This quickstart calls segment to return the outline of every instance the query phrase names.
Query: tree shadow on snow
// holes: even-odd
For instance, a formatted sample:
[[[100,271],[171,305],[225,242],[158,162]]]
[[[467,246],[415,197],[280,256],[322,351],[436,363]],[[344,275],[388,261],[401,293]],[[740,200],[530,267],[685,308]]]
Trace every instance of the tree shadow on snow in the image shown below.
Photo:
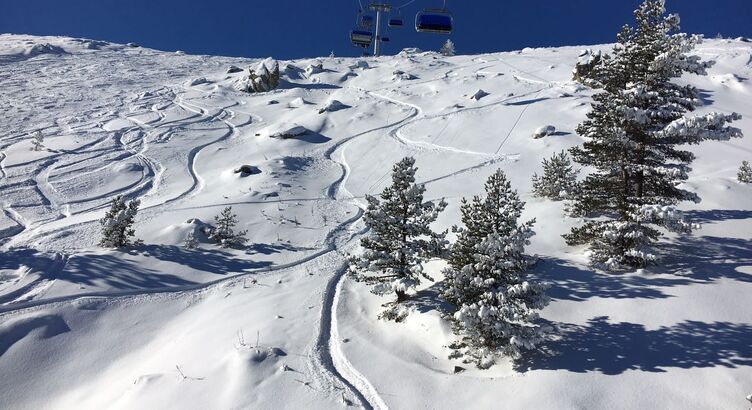
[[[691,284],[692,280],[685,278],[662,277],[638,275],[628,275],[600,272],[584,269],[561,259],[549,258],[542,260],[536,265],[534,270],[538,278],[551,284],[546,294],[553,299],[575,301],[583,301],[594,297],[622,299],[659,299],[671,297],[671,295],[665,293],[659,288]]]
[[[579,373],[594,371],[609,375],[618,375],[630,369],[651,372],[666,372],[668,368],[703,368],[721,366],[729,368],[752,365],[752,325],[723,322],[708,323],[697,321],[685,321],[672,326],[666,326],[653,330],[646,330],[642,324],[624,322],[610,323],[607,316],[591,318],[586,325],[558,324],[558,340],[543,343],[541,351],[532,351],[516,364],[519,369],[540,370],[566,370]]]
[[[678,237],[673,242],[660,244],[657,248],[659,255],[659,265],[648,269],[652,272],[661,273],[667,273],[699,283],[712,282],[724,278],[748,283],[752,282],[752,242],[748,239],[707,236],[694,236],[688,235]],[[744,273],[745,267],[749,273]]]
[[[731,220],[737,220],[752,219],[752,211],[746,210],[696,210],[694,211],[688,211],[684,212],[687,219],[694,223],[708,223]]]
[[[437,311],[444,314],[453,310],[453,306],[440,298],[442,287],[441,282],[435,282],[434,284],[427,288],[417,292],[404,302],[405,306],[420,313],[427,313],[433,311]]]
[[[139,253],[147,256],[151,256],[164,261],[174,262],[196,270],[219,275],[226,275],[231,273],[264,268],[270,266],[271,262],[263,262],[241,259],[230,253],[221,250],[213,249],[196,249],[190,250],[179,246],[169,245],[145,245],[138,248]]]
[[[274,243],[270,244],[260,243],[255,243],[248,246],[245,253],[250,255],[257,254],[261,254],[266,255],[277,254],[283,252],[289,252],[308,251],[315,250],[315,248],[297,247],[293,245],[285,243]]]
[[[197,282],[192,282],[175,275],[151,269],[124,259],[114,254],[87,254],[71,257],[62,272],[58,275],[58,279],[81,285],[94,286],[104,284],[113,289],[122,290],[155,289],[179,286],[193,285]]]
[[[19,248],[3,252],[0,255],[0,270],[17,270],[23,266],[27,267],[32,271],[44,271],[54,264],[55,260],[55,255],[43,253],[35,249],[27,248]]]

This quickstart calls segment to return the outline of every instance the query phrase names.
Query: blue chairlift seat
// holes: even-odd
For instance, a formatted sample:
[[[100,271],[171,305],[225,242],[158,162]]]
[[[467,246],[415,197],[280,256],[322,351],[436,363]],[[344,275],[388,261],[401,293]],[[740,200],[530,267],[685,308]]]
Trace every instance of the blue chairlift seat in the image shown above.
[[[389,28],[390,27],[399,28],[403,27],[404,23],[402,19],[403,18],[397,17],[393,18],[391,18],[388,23]]]
[[[446,9],[427,9],[420,12],[416,15],[416,32],[423,32],[445,34],[451,34],[453,27],[453,17]]]
[[[373,40],[373,36],[372,32],[363,30],[353,30],[350,35],[352,44],[358,46],[366,48],[371,46]]]

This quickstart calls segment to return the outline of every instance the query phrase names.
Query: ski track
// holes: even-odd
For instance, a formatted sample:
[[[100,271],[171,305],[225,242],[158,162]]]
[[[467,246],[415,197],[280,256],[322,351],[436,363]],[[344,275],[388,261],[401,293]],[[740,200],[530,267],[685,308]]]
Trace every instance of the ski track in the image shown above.
[[[0,179],[2,179],[6,177],[7,176],[7,172],[5,171],[4,162],[7,157],[7,155],[4,151],[0,151]]]

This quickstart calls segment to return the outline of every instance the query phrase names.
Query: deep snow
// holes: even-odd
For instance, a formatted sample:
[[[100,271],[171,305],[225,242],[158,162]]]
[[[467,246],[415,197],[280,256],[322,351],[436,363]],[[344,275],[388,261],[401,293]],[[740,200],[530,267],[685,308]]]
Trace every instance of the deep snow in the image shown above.
[[[684,204],[687,215],[704,227],[691,236],[664,238],[662,265],[628,274],[601,274],[586,267],[582,249],[567,247],[560,236],[579,221],[564,216],[561,204],[531,197],[531,180],[542,159],[583,141],[573,130],[587,112],[591,91],[569,80],[582,47],[550,48],[472,56],[443,57],[435,53],[409,53],[375,59],[323,58],[280,62],[283,76],[279,90],[254,95],[237,92],[232,86],[245,73],[227,73],[230,66],[246,67],[260,61],[169,53],[90,40],[0,34],[0,244],[0,402],[3,408],[330,408],[346,404],[380,408],[744,408],[752,386],[752,187],[734,180],[742,159],[752,160],[752,45],[737,40],[707,40],[696,53],[716,63],[708,76],[684,79],[703,89],[704,111],[740,112],[746,139],[693,146],[698,157],[687,185],[704,199],[700,204]],[[376,193],[389,183],[391,165],[408,154],[417,157],[418,180],[428,186],[427,198],[450,202],[435,227],[442,230],[459,221],[459,198],[481,193],[486,176],[502,167],[527,204],[523,218],[537,218],[531,251],[541,257],[535,275],[553,284],[543,317],[557,327],[561,336],[545,345],[550,354],[533,355],[517,366],[503,362],[484,372],[448,359],[451,330],[440,316],[435,284],[429,283],[412,299],[414,311],[403,325],[375,320],[383,299],[343,276],[345,254],[357,251],[364,195]],[[117,193],[143,201],[135,230],[145,244],[126,252],[97,249],[99,223],[109,200]],[[185,237],[231,204],[250,240],[246,250],[225,250],[203,240],[198,251],[182,248]],[[30,151],[32,132],[44,134],[46,150]],[[549,124],[555,133],[533,140],[535,130]],[[242,164],[258,167],[260,174],[234,173]],[[429,269],[438,279],[442,263],[434,260]],[[292,130],[290,138],[269,138]],[[456,364],[468,369],[453,375]]]

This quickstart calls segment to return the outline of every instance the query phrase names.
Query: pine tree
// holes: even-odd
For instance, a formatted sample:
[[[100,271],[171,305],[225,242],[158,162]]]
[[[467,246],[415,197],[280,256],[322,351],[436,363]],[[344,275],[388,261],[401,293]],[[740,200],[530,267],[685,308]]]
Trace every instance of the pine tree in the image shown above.
[[[738,181],[742,183],[752,183],[752,167],[747,160],[743,161],[738,173],[737,176]]]
[[[415,159],[407,156],[395,165],[392,172],[392,185],[384,189],[380,199],[370,195],[366,196],[368,206],[364,216],[364,221],[371,232],[369,236],[361,240],[361,245],[364,249],[363,255],[351,258],[350,274],[356,279],[373,285],[372,292],[379,295],[396,294],[396,303],[379,316],[385,319],[393,319],[399,321],[404,315],[400,310],[400,304],[408,299],[408,292],[421,283],[421,277],[432,280],[423,270],[423,263],[426,258],[443,255],[446,243],[446,232],[440,233],[433,232],[430,227],[447,205],[443,200],[437,204],[423,201],[425,186],[415,183]]]
[[[447,39],[445,43],[443,45],[440,50],[440,53],[445,56],[454,56],[456,51],[455,50],[455,46],[453,42],[449,39]]]
[[[533,192],[536,197],[552,199],[556,201],[573,198],[577,191],[577,178],[579,171],[573,168],[569,157],[565,151],[553,155],[549,160],[543,159],[543,175],[541,176],[534,174],[532,179],[533,187]]]
[[[679,85],[671,81],[687,73],[705,75],[710,64],[688,54],[700,39],[672,33],[678,29],[678,16],[666,15],[664,0],[646,0],[635,12],[636,28],[626,27],[619,33],[613,56],[595,68],[603,82],[603,91],[593,96],[594,102],[586,120],[577,128],[577,132],[588,139],[583,146],[571,150],[574,161],[596,169],[582,183],[572,210],[577,215],[598,216],[564,236],[570,245],[590,244],[590,259],[595,266],[606,269],[643,266],[657,259],[649,248],[661,235],[659,228],[687,232],[692,228],[674,207],[680,201],[699,200],[696,194],[679,188],[679,184],[687,178],[694,155],[678,146],[698,143],[705,140],[725,140],[741,136],[741,131],[726,124],[741,117],[737,114],[712,113],[697,117],[684,117],[701,103],[696,87]]]
[[[544,329],[534,323],[538,317],[536,311],[543,308],[549,302],[544,292],[546,287],[527,278],[527,272],[534,263],[534,259],[524,253],[524,249],[533,235],[532,226],[535,220],[518,223],[524,205],[502,171],[498,170],[486,182],[486,198],[475,197],[470,201],[464,200],[461,208],[463,227],[454,229],[458,234],[457,242],[452,246],[448,267],[445,271],[445,285],[442,297],[457,308],[453,316],[454,330],[462,337],[461,342],[452,346],[457,350],[456,355],[465,354],[480,367],[488,367],[500,353],[518,359],[523,349],[533,349],[544,337]]]
[[[246,235],[248,231],[243,231],[235,232],[234,229],[238,222],[237,215],[232,212],[232,206],[225,207],[220,214],[215,217],[216,224],[211,231],[209,238],[217,242],[223,247],[228,248],[241,246],[247,242]]]
[[[133,200],[126,204],[125,200],[122,196],[118,196],[112,200],[111,207],[103,218],[99,221],[102,227],[102,236],[99,245],[108,248],[120,248],[125,247],[131,244],[130,238],[135,235],[135,231],[133,227],[140,202],[139,200]]]
[[[196,249],[198,246],[198,240],[196,239],[193,231],[190,231],[187,236],[184,242],[184,247],[187,249]]]
[[[578,60],[573,71],[573,80],[593,88],[600,88],[602,85],[602,78],[598,75],[602,72],[598,68],[603,64],[604,60],[610,57],[607,55],[603,55],[601,51],[594,51],[591,49],[587,49],[582,51],[578,57]]]
[[[32,146],[32,150],[35,151],[40,151],[43,147],[44,149],[44,137],[41,131],[36,131],[32,136],[32,141],[31,139]]]

